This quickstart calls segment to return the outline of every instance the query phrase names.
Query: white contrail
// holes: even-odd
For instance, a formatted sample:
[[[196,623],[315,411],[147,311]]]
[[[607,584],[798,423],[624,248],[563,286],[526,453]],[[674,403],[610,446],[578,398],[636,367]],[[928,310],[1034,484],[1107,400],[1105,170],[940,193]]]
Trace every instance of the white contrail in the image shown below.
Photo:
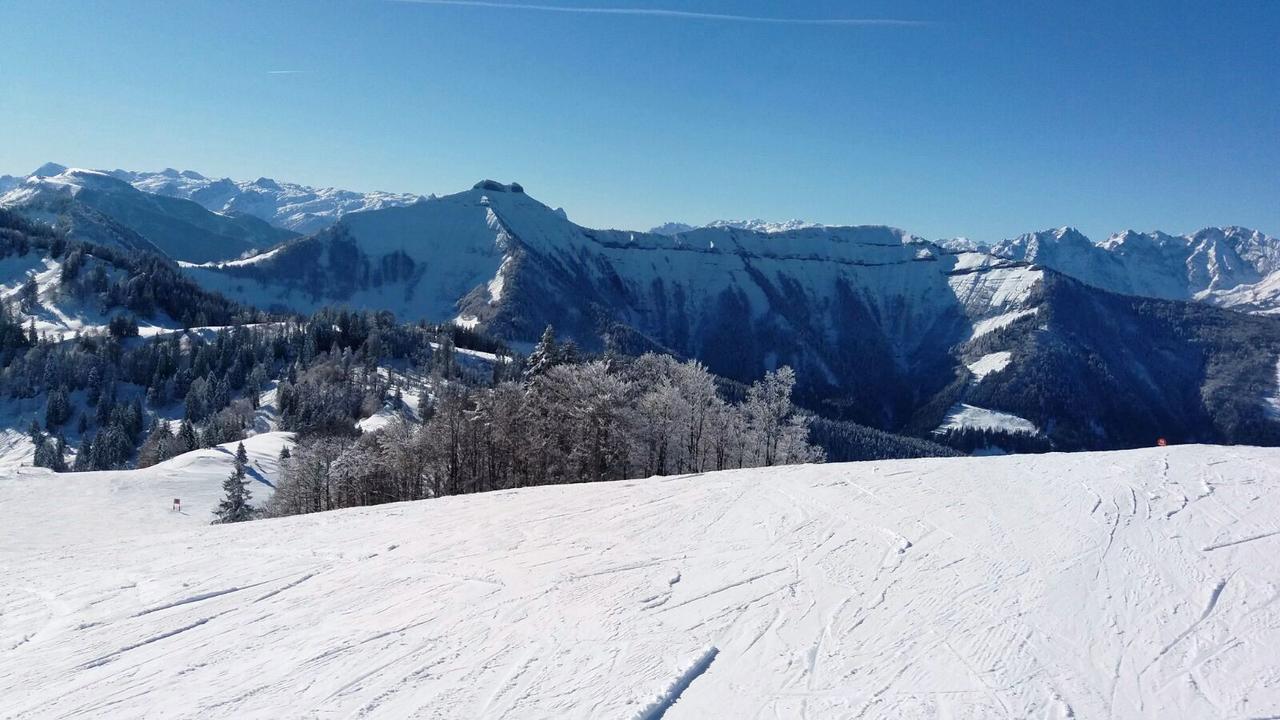
[[[776,24],[842,26],[917,26],[929,23],[915,20],[866,18],[804,18],[755,16],[687,11],[656,8],[620,8],[523,4],[490,0],[390,0],[396,2],[430,5],[441,5],[580,14],[641,16],[681,19]]]
[[[288,75],[305,73],[307,71],[301,70],[269,70],[265,73],[275,75]]]

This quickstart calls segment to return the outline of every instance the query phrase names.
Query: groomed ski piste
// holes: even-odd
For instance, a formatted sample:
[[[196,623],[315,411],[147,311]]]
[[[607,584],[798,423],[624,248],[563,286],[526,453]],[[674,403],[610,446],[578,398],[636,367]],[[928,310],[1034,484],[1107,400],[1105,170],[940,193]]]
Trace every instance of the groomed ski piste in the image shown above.
[[[74,476],[30,474],[0,478],[0,717],[13,718],[736,718],[1261,718],[1280,713],[1280,449],[1184,446],[1120,452],[897,461],[772,468],[609,483],[522,489],[223,526],[207,526],[207,506],[182,519],[170,511],[172,485],[155,486],[155,470],[113,474],[112,491],[90,490]]]

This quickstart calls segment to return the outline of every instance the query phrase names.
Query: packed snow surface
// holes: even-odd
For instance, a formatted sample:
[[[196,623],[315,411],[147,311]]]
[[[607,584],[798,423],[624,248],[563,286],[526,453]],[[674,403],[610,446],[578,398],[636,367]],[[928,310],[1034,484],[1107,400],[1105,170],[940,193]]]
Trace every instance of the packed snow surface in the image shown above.
[[[139,717],[220,718],[337,717],[613,718],[802,717],[816,718],[1242,718],[1280,715],[1280,504],[1280,450],[1186,446],[1125,452],[921,460],[764,469],[602,484],[533,488],[226,526],[155,522],[123,523],[111,532],[85,519],[120,513],[108,493],[85,494],[58,476],[0,477],[6,520],[0,526],[0,717]],[[166,517],[172,489],[153,492],[154,518]],[[148,498],[140,485],[128,502]]]

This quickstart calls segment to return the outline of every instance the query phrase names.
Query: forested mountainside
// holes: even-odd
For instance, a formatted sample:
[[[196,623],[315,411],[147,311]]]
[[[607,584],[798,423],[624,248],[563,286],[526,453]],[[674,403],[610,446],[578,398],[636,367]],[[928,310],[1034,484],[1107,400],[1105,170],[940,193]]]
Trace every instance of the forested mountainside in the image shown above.
[[[973,450],[975,426],[950,427],[945,420],[961,406],[988,409],[1014,419],[1025,419],[1043,441],[1039,448],[1074,449],[1152,446],[1160,437],[1172,442],[1280,444],[1280,424],[1264,399],[1276,396],[1280,358],[1280,323],[1277,318],[1243,314],[1203,304],[1150,299],[1107,293],[1062,275],[1047,272],[1020,315],[960,346],[964,369],[915,419],[913,429],[920,433],[936,427],[952,445]],[[1029,434],[1005,423],[991,427],[1009,443],[1018,442],[1008,436]]]
[[[156,252],[68,239],[68,232],[26,219],[19,214],[0,207],[0,299],[4,299],[7,324],[19,327],[32,342],[43,337],[62,339],[78,332],[106,328],[114,317],[127,318],[135,327],[141,324],[147,332],[186,327],[241,324],[265,320],[265,314],[205,290],[181,272],[176,264]]]

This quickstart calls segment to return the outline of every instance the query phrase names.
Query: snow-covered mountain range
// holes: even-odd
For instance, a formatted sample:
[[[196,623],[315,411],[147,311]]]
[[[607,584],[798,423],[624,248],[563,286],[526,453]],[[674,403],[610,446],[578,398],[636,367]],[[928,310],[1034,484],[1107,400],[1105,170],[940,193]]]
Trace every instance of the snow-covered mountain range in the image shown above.
[[[1040,270],[981,254],[954,255],[901,231],[887,227],[813,228],[770,234],[724,227],[704,228],[672,236],[582,228],[526,194],[520,186],[485,181],[464,192],[409,206],[347,216],[332,228],[249,261],[189,267],[190,274],[205,286],[252,305],[307,310],[334,303],[394,311],[402,316],[475,326],[516,341],[534,341],[548,323],[589,347],[600,347],[603,333],[634,349],[661,348],[705,360],[717,373],[745,380],[777,365],[791,364],[817,389],[847,386],[852,376],[883,382],[930,367],[943,368],[948,346],[967,337],[976,323],[1016,311],[1041,276]],[[854,358],[847,352],[854,344],[865,348]]]
[[[701,226],[696,226],[680,222],[668,222],[650,229],[649,232],[655,234],[674,235],[700,228],[723,228],[745,230],[764,233],[777,233],[802,229],[824,227],[822,224],[796,219],[778,222],[759,219],[749,220],[716,220]]]
[[[311,313],[322,306],[341,305],[480,329],[528,349],[548,323],[589,349],[658,350],[700,359],[720,376],[748,382],[783,364],[797,369],[799,399],[825,415],[918,435],[1004,433],[1065,447],[1114,447],[1148,443],[1157,434],[1183,440],[1269,441],[1279,430],[1261,414],[1280,351],[1280,327],[1265,316],[1280,309],[1280,240],[1241,228],[1210,228],[1188,236],[1125,233],[1096,244],[1070,228],[1025,235],[987,248],[963,239],[933,243],[894,228],[717,224],[649,233],[585,228],[528,195],[519,184],[484,181],[463,193],[346,214],[324,229],[301,239],[249,215],[210,211],[192,201],[145,192],[115,175],[48,165],[0,197],[0,204],[32,219],[66,226],[73,237],[168,255],[204,287],[251,307]],[[168,182],[171,188],[209,187],[195,173],[128,174],[136,184]],[[24,279],[7,278],[3,284],[14,294]]]
[[[137,189],[164,196],[191,200],[211,211],[223,214],[241,214],[253,216],[278,227],[302,234],[310,234],[329,226],[344,214],[412,204],[425,198],[415,194],[380,192],[357,192],[334,188],[318,188],[261,177],[251,181],[238,181],[227,178],[212,179],[190,170],[166,169],[158,172],[110,171],[112,176],[130,183]]]
[[[192,201],[141,191],[126,182],[100,171],[67,168],[50,164],[43,167],[0,196],[0,206],[32,219],[64,228],[70,238],[136,250],[155,251],[174,259],[200,262],[230,258],[275,245],[297,235],[249,215],[211,212]]]
[[[404,207],[348,215],[330,229],[248,260],[187,268],[199,283],[248,305],[306,311],[332,304],[393,311],[401,316],[476,327],[518,343],[533,343],[548,323],[589,348],[602,349],[606,339],[623,350],[659,349],[702,360],[717,374],[746,382],[783,363],[797,369],[801,399],[824,413],[914,434],[981,429],[1050,438],[1060,447],[1110,447],[1151,442],[1157,433],[1190,440],[1223,437],[1266,439],[1280,431],[1262,418],[1261,394],[1205,399],[1185,389],[1269,383],[1280,349],[1280,323],[1210,308],[1192,311],[1179,304],[1158,312],[1133,298],[1105,292],[1036,263],[986,252],[951,250],[888,227],[813,227],[774,233],[715,226],[669,235],[583,228],[528,195],[520,185],[485,181],[464,192]],[[1079,388],[1079,395],[1059,400],[1053,385]],[[1154,339],[1171,344],[1171,356],[1150,353]],[[1239,402],[1229,428],[1213,421]],[[1137,417],[1158,418],[1158,423],[1134,422]],[[1117,324],[1130,330],[1109,337]]]
[[[1247,311],[1270,313],[1280,312],[1280,240],[1257,231],[1239,227],[1207,228],[1188,235],[1175,236],[1160,232],[1141,233],[1129,230],[1095,243],[1073,228],[1064,228],[1027,234],[995,244],[989,251],[996,255],[1052,268],[1092,285],[1127,295],[1201,301]]]

